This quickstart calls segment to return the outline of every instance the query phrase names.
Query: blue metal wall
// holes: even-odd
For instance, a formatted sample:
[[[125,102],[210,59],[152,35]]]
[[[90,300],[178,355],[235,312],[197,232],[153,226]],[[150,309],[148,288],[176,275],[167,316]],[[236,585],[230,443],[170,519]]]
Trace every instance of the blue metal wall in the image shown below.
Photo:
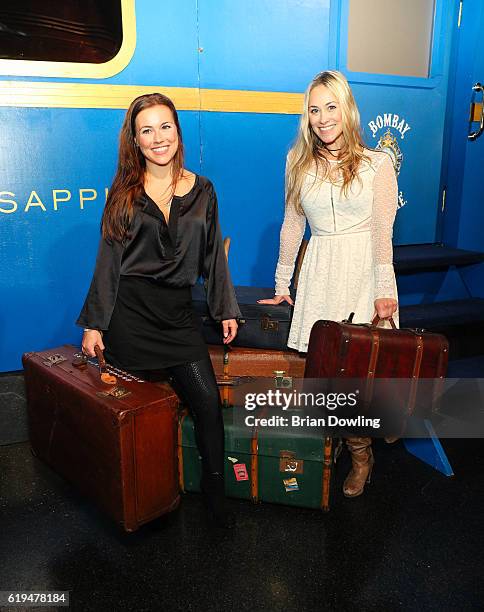
[[[0,149],[0,199],[0,242],[2,259],[0,329],[0,371],[19,369],[21,353],[79,340],[80,332],[73,324],[85,296],[94,262],[105,188],[109,186],[115,169],[118,133],[125,111],[113,110],[55,109],[0,107],[2,134]],[[329,68],[344,68],[344,28],[339,32],[348,0],[293,0],[281,3],[270,0],[246,0],[242,2],[203,0],[136,1],[137,43],[132,61],[119,75],[103,80],[103,84],[189,87],[265,91],[302,92],[315,72]],[[243,107],[239,113],[186,111],[180,113],[189,168],[212,179],[219,195],[223,233],[232,237],[230,265],[236,284],[272,286],[283,210],[283,179],[285,156],[296,133],[297,115],[247,113]],[[408,204],[399,211],[395,234],[396,243],[434,242],[438,202],[439,164],[422,166],[421,159],[440,158],[442,121],[429,122],[445,108],[447,80],[446,52],[440,51],[436,80],[419,87],[414,83],[350,74],[369,144],[376,145],[368,125],[379,113],[390,112],[405,118],[411,126],[408,137],[398,140],[405,159],[400,179]],[[71,198],[54,206],[52,190],[70,190]],[[93,79],[31,78],[32,81],[97,82]],[[80,190],[96,190],[97,196],[80,204]],[[454,8],[449,5],[440,27],[443,32]],[[6,75],[1,80],[30,80]]]

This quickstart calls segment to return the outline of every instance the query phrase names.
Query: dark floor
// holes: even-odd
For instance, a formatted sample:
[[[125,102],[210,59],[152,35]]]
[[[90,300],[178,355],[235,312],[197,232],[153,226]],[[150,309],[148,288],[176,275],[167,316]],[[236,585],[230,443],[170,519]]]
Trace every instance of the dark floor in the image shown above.
[[[407,454],[400,442],[390,446],[375,441],[376,465],[373,481],[363,497],[348,501],[340,493],[341,482],[348,465],[346,456],[338,465],[332,508],[328,514],[267,504],[231,501],[238,518],[237,530],[225,534],[207,527],[199,495],[185,495],[179,510],[169,517],[154,522],[129,535],[122,533],[87,501],[31,455],[27,442],[0,447],[1,499],[0,590],[69,590],[72,610],[198,610],[233,611],[376,610],[482,610],[484,606],[483,557],[484,460],[482,440],[448,440],[444,445],[457,476],[449,479]]]
[[[0,446],[0,590],[69,590],[72,610],[145,611],[209,610],[214,611],[371,611],[484,610],[484,478],[484,440],[442,440],[456,476],[449,479],[407,453],[401,441],[391,446],[375,440],[376,465],[373,480],[362,497],[351,500],[343,498],[340,487],[349,467],[348,455],[344,454],[337,464],[330,513],[230,500],[238,520],[236,531],[225,533],[207,526],[200,495],[186,494],[178,511],[129,535],[123,533],[71,487],[32,456],[19,424],[22,386],[14,377],[2,377],[3,400],[7,403],[18,402],[1,424],[11,423],[16,408],[15,428],[9,430],[14,444]]]

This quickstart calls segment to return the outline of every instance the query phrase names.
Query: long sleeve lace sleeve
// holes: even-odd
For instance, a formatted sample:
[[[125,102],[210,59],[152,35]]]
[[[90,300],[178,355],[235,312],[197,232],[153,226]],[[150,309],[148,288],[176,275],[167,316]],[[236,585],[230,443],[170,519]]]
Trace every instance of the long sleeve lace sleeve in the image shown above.
[[[373,187],[374,193],[371,227],[372,244],[375,269],[375,299],[384,297],[397,299],[394,280],[392,233],[397,208],[398,194],[397,182],[393,164],[389,155],[385,154],[385,157],[376,170]]]
[[[290,292],[289,287],[294,270],[295,262],[300,244],[304,235],[306,224],[306,217],[297,213],[296,209],[291,203],[286,206],[284,220],[281,228],[280,237],[280,248],[278,261],[275,274],[275,295],[289,295]]]
[[[293,276],[295,263],[299,248],[305,231],[306,223],[306,216],[298,214],[293,204],[289,203],[286,205],[284,218],[280,233],[280,245],[278,262],[276,267],[275,276],[275,295],[289,295],[290,291],[289,287]],[[285,173],[287,180],[288,165],[291,153],[289,152],[286,162],[286,169]]]

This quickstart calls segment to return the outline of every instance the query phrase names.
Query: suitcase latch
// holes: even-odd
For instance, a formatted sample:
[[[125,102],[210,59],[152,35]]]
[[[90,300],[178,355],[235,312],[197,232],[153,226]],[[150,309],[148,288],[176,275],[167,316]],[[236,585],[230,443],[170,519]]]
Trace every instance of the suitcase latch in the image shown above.
[[[261,320],[261,329],[264,331],[278,331],[279,327],[279,323],[277,320],[273,320],[268,317],[263,317]]]
[[[73,366],[82,370],[83,369],[87,368],[88,361],[88,357],[82,353],[75,353],[73,356],[72,362],[71,362]]]
[[[50,367],[61,363],[67,360],[67,358],[59,354],[53,354],[49,356],[43,361],[43,365]]]
[[[292,388],[292,376],[285,376],[286,372],[283,370],[273,370],[275,386],[277,388]]]
[[[283,450],[279,452],[280,458],[280,472],[299,474],[303,474],[304,465],[304,461],[296,458],[295,453],[291,451],[285,451]]]
[[[119,399],[123,398],[131,394],[131,391],[119,385],[114,387],[113,387],[106,391],[101,391],[96,393],[97,396],[102,397],[106,397],[110,396]]]

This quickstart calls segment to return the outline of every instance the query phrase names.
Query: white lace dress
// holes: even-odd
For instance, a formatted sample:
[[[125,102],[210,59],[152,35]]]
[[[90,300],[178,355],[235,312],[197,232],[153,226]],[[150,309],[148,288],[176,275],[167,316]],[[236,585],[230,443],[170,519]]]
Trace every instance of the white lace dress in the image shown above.
[[[384,297],[398,298],[393,265],[392,230],[396,212],[398,195],[396,177],[391,159],[387,153],[365,150],[372,163],[363,163],[360,173],[361,184],[355,179],[346,198],[337,184],[320,180],[313,172],[306,175],[302,193],[302,205],[305,215],[299,215],[291,204],[287,206],[280,236],[280,252],[275,277],[275,295],[288,295],[297,253],[304,234],[307,218],[311,231],[311,236],[300,273],[288,346],[306,353],[312,325],[319,319],[341,321],[354,312],[354,323],[370,322],[374,314],[374,299]],[[398,326],[398,312],[393,317]]]

